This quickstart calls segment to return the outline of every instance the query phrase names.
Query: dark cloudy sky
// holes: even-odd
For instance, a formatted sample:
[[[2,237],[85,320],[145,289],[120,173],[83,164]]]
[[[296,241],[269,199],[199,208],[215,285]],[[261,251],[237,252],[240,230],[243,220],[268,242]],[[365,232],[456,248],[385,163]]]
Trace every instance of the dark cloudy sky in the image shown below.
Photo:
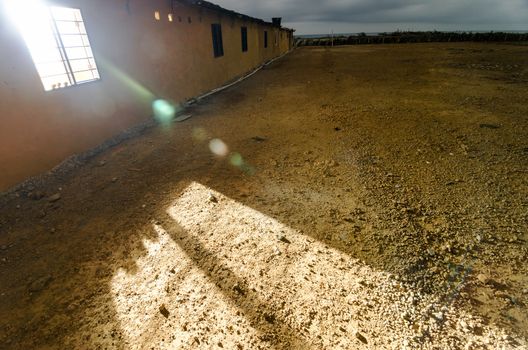
[[[274,16],[282,16],[285,25],[297,29],[297,34],[315,34],[328,33],[332,30],[336,33],[393,31],[398,29],[409,30],[528,30],[528,0],[210,0],[223,7],[264,19],[268,19]]]

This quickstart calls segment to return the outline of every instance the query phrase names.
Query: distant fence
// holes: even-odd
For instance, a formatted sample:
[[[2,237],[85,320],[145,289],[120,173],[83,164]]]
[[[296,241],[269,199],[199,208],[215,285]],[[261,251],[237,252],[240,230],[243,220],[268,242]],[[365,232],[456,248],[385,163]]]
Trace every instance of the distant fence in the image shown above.
[[[528,41],[528,34],[524,33],[506,33],[500,32],[478,33],[467,33],[429,32],[398,32],[389,34],[382,34],[373,36],[362,34],[347,36],[341,36],[318,38],[296,38],[296,46],[320,46],[343,45],[382,44],[413,43],[438,42],[515,42]]]

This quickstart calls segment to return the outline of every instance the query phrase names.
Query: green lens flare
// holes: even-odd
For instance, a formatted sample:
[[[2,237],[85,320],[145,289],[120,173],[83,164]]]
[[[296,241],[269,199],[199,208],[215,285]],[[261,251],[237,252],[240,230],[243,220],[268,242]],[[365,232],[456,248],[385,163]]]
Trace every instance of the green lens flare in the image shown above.
[[[160,99],[153,101],[152,105],[154,116],[161,124],[169,123],[173,120],[176,113],[176,108],[172,104],[165,100]]]
[[[233,166],[240,167],[244,164],[244,162],[242,156],[238,153],[233,153],[230,158],[230,162]]]

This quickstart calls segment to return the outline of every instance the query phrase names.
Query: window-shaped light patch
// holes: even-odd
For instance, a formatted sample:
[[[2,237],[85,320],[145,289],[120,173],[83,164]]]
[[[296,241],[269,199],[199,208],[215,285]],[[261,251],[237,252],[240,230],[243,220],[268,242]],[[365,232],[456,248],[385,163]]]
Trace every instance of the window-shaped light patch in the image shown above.
[[[158,21],[161,19],[160,13],[159,11],[155,11],[154,14],[155,19]]]
[[[173,22],[173,15],[174,14],[170,13],[169,12],[168,17],[169,22]]]
[[[59,7],[48,7],[38,0],[29,0],[30,5],[26,2],[22,3],[17,0],[8,0],[8,9],[12,18],[17,25],[27,45],[45,90],[47,91],[76,85],[100,79],[100,77],[81,14],[79,9]]]

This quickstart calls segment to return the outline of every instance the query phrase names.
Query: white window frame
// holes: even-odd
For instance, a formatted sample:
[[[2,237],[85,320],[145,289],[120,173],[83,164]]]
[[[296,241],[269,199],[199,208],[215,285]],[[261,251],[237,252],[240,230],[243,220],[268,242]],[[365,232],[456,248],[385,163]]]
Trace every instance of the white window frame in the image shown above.
[[[81,10],[76,8],[56,7],[50,7],[50,21],[57,44],[57,48],[61,54],[62,62],[69,80],[69,85],[64,87],[79,85],[100,80],[100,76],[82,15]],[[73,16],[73,19],[60,19],[60,15],[58,15],[57,11],[70,11]],[[72,38],[76,38],[80,40],[81,46],[64,43]],[[72,23],[75,28],[73,31],[63,28]],[[74,49],[81,54],[79,58],[79,53],[73,55]],[[41,74],[41,79],[45,78]],[[56,87],[61,89],[61,86]]]

